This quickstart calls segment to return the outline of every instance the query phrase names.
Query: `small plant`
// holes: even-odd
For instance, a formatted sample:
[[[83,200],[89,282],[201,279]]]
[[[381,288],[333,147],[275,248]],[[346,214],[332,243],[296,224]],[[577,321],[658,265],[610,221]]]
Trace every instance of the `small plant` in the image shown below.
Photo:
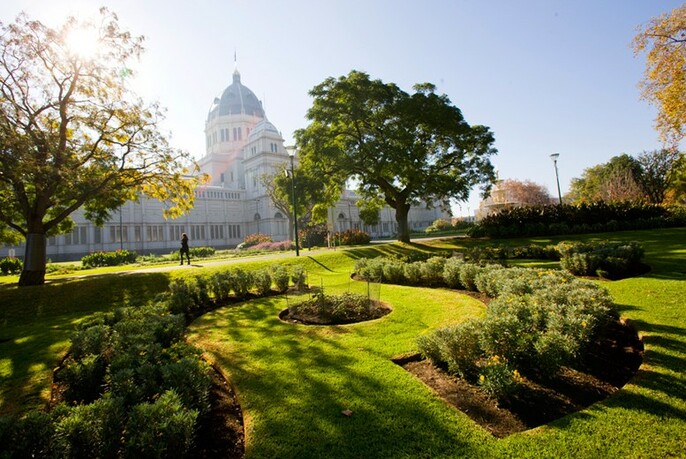
[[[494,355],[480,363],[479,368],[480,373],[478,379],[478,384],[486,393],[499,400],[505,400],[515,392],[521,379],[521,376],[518,371],[514,369],[508,364],[507,360],[497,355]]]

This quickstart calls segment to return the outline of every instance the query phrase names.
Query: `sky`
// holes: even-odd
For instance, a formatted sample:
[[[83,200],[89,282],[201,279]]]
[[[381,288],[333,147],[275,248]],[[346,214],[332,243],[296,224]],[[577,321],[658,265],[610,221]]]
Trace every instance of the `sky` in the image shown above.
[[[645,55],[634,56],[630,44],[640,25],[681,5],[680,1],[666,0],[296,0],[101,0],[3,0],[0,21],[11,24],[21,11],[49,25],[58,27],[69,14],[82,19],[94,16],[101,5],[118,14],[120,26],[135,35],[144,35],[146,51],[135,66],[134,90],[147,101],[159,101],[167,110],[163,128],[171,134],[172,144],[200,159],[205,151],[204,125],[211,103],[230,84],[236,64],[241,74],[241,81],[262,100],[268,118],[281,132],[288,146],[293,144],[293,132],[308,125],[306,113],[313,103],[308,91],[327,78],[346,75],[357,69],[411,93],[414,83],[431,82],[458,107],[469,124],[488,126],[494,134],[498,154],[491,159],[501,179],[530,180],[546,187],[552,196],[557,196],[555,169],[549,154],[559,153],[558,170],[562,195],[568,190],[571,179],[580,177],[584,170],[623,153],[634,155],[662,147],[654,127],[655,109],[640,98],[638,84],[644,73]],[[453,207],[455,216],[473,214],[481,200],[476,189],[467,201]]]

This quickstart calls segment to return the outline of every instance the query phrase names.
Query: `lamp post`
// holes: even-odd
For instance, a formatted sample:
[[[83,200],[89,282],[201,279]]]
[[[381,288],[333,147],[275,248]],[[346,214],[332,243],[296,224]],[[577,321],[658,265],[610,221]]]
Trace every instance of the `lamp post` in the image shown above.
[[[550,157],[554,163],[557,187],[558,194],[559,204],[562,204],[562,200],[560,188],[559,177],[558,172],[557,161],[560,155],[559,153],[554,153],[550,155]]]
[[[298,226],[297,217],[297,200],[295,191],[294,170],[294,159],[296,151],[295,147],[287,147],[288,154],[290,158],[291,172],[291,186],[292,190],[293,212],[294,230],[295,246],[296,256],[299,256]]]

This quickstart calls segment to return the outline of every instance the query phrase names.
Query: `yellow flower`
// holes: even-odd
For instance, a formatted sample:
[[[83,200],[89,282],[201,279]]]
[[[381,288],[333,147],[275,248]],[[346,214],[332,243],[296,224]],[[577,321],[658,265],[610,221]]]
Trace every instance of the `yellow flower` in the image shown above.
[[[587,323],[584,319],[581,324],[583,328],[586,328],[587,327]]]
[[[521,376],[519,372],[515,369],[513,372],[513,376],[515,380],[520,380],[521,378]]]
[[[479,381],[482,382],[486,381],[485,380],[485,377],[482,373],[479,377]]]

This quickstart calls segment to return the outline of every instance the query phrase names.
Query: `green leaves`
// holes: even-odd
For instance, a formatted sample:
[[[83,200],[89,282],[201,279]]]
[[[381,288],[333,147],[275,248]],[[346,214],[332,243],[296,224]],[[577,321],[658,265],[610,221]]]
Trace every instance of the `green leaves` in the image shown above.
[[[360,193],[369,198],[380,197],[397,211],[400,240],[409,241],[407,222],[407,210],[411,204],[421,201],[446,203],[452,198],[462,200],[467,198],[472,187],[482,183],[486,191],[496,175],[488,157],[496,153],[493,135],[486,126],[469,126],[458,108],[452,105],[447,96],[435,94],[435,86],[429,83],[415,84],[415,94],[408,94],[393,84],[371,79],[366,73],[353,70],[346,76],[327,79],[309,92],[315,99],[307,115],[311,125],[296,132],[295,137],[300,148],[302,168],[313,176],[324,177],[327,182],[327,189],[341,188],[348,178],[356,178]]]

